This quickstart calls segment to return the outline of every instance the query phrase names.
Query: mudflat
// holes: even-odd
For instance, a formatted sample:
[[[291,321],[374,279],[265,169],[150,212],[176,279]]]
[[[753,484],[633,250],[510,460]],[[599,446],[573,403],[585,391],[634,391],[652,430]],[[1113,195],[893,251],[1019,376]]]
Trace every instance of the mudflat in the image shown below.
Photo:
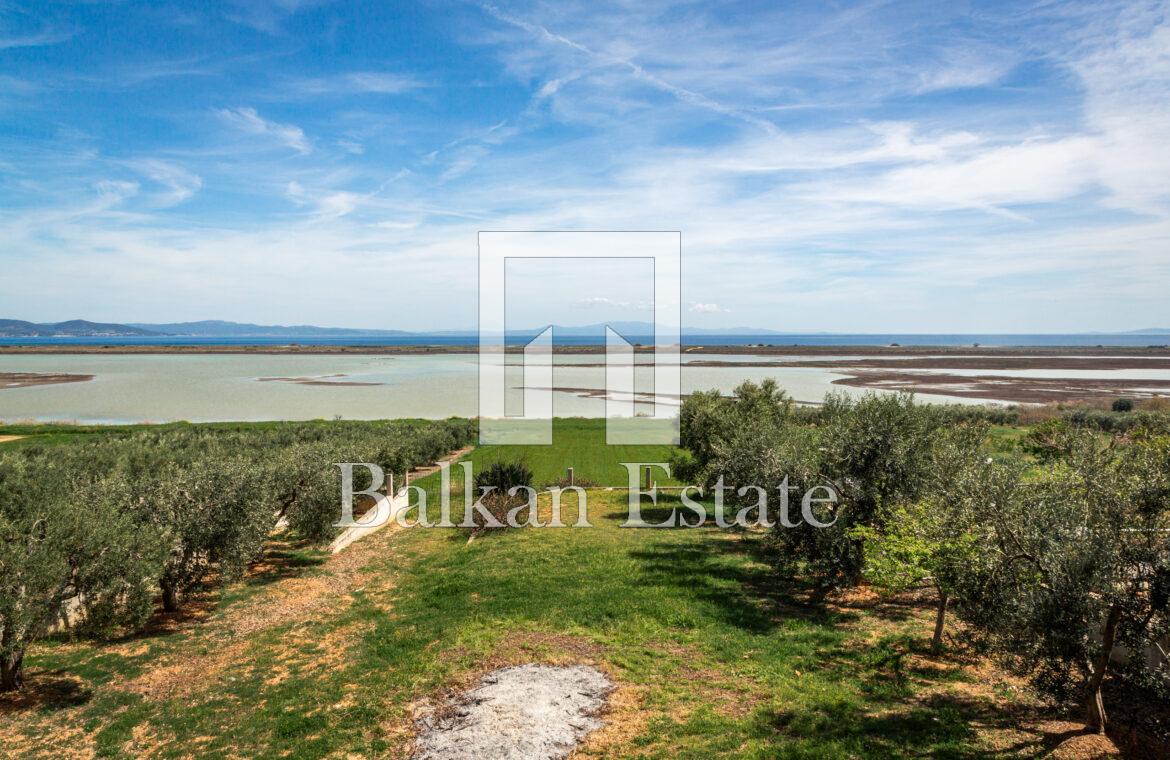
[[[95,378],[93,374],[41,373],[11,372],[0,373],[0,389],[4,389],[89,381]]]
[[[1037,403],[1085,401],[1123,397],[1146,398],[1170,395],[1170,379],[1128,379],[1045,378],[991,375],[955,375],[939,373],[922,373],[859,369],[852,371],[850,375],[833,381],[834,384],[863,388],[926,393],[948,396],[1025,403]]]
[[[274,382],[289,383],[301,385],[332,386],[374,386],[383,385],[383,383],[375,382],[344,380],[349,375],[341,374],[335,374],[318,377],[261,377],[256,379],[261,382]]]

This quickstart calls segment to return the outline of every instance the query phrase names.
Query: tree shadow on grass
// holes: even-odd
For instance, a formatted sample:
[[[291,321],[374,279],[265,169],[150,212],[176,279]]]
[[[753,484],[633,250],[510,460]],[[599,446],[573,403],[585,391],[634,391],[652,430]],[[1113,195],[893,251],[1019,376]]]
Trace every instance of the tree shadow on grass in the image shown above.
[[[709,535],[702,540],[684,542],[663,540],[629,554],[642,563],[644,583],[677,588],[711,606],[721,621],[754,634],[768,633],[786,620],[796,618],[814,623],[833,624],[845,622],[856,616],[851,613],[830,612],[823,607],[805,604],[800,601],[801,586],[778,580],[770,567],[753,561],[753,540],[733,536],[719,537]]]
[[[245,586],[260,587],[302,575],[323,566],[330,556],[326,551],[306,540],[275,539],[267,544],[261,558],[252,564],[243,580]]]
[[[759,716],[761,732],[771,732],[782,738],[781,745],[790,741],[800,742],[800,756],[839,755],[862,756],[868,758],[901,758],[909,756],[925,756],[935,758],[992,758],[997,754],[971,749],[976,732],[959,710],[931,705],[904,705],[876,712],[866,710],[851,700],[827,698],[803,710],[764,712]]]
[[[29,674],[24,688],[20,691],[0,694],[0,715],[14,715],[33,710],[53,710],[79,706],[89,702],[93,694],[92,690],[77,678],[61,677],[66,674],[63,669]]]
[[[1064,742],[1084,734],[1080,729],[1067,729],[1062,722],[1055,731],[1035,722],[1035,707],[1023,705],[1005,705],[988,700],[953,694],[937,694],[921,700],[907,699],[883,701],[878,708],[844,699],[827,699],[802,710],[763,712],[759,717],[761,727],[787,740],[800,742],[805,755],[812,749],[821,754],[857,754],[869,758],[895,758],[915,756],[969,760],[1000,757],[1031,758],[1047,757]],[[990,731],[1010,731],[1008,742],[981,747],[980,735]]]

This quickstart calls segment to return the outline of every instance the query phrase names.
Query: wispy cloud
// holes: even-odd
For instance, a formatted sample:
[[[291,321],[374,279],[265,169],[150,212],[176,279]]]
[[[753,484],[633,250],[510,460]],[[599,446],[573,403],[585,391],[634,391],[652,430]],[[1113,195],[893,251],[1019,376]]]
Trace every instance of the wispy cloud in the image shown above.
[[[311,153],[311,145],[303,130],[299,126],[267,120],[260,116],[255,109],[248,107],[242,107],[233,109],[220,109],[217,113],[228,124],[247,134],[268,137],[302,154]]]
[[[177,37],[107,64],[135,89],[79,76],[67,62],[23,63],[0,78],[0,104],[27,126],[0,132],[0,301],[35,310],[44,299],[33,286],[57,268],[103,276],[111,292],[163,314],[198,305],[218,284],[271,312],[242,319],[349,323],[354,283],[412,283],[362,312],[371,326],[433,326],[435,293],[443,293],[448,327],[474,323],[475,236],[478,229],[683,229],[687,315],[710,326],[735,322],[793,329],[911,329],[927,315],[938,330],[1111,329],[1170,322],[1170,149],[1170,25],[1159,2],[992,4],[975,13],[936,4],[870,2],[717,8],[696,4],[520,0],[453,7],[442,25],[407,13],[390,20],[437,54],[421,63],[380,42],[386,30],[346,27],[341,6],[270,1],[232,11],[272,38],[232,27],[208,54],[208,26],[165,28]],[[651,294],[584,270],[553,291],[533,287],[536,306],[632,311]],[[59,300],[100,305],[100,297],[58,284]],[[147,302],[154,291],[174,293],[164,304]],[[262,64],[237,65],[245,53],[264,58]],[[234,307],[226,294],[214,305],[226,314]],[[181,98],[168,80],[183,76]],[[312,29],[294,15],[314,13]],[[158,62],[163,43],[175,58]]]
[[[544,26],[523,19],[503,11],[494,5],[485,2],[483,9],[497,19],[530,33],[538,40],[563,46],[586,57],[597,67],[616,67],[649,86],[673,96],[686,103],[751,124],[773,134],[776,130],[775,125],[766,119],[723,103],[707,95],[669,81],[638,63],[630,56],[597,51],[564,35],[551,31]],[[543,88],[540,95],[546,97],[557,89],[559,85],[551,90],[547,87]]]
[[[287,90],[292,93],[307,96],[319,96],[324,95],[341,96],[359,94],[396,95],[423,87],[425,83],[416,76],[392,72],[363,71],[338,74],[333,76],[297,79],[289,83]]]
[[[152,202],[156,207],[167,208],[180,204],[193,196],[201,189],[203,182],[200,176],[176,164],[158,159],[140,159],[128,162],[128,166],[161,187],[160,191],[154,194]]]
[[[0,36],[0,50],[29,47],[36,47],[59,44],[68,41],[74,36],[74,32],[55,32],[48,31],[25,35]]]
[[[283,24],[287,18],[303,10],[326,4],[332,0],[234,0],[232,9],[225,16],[229,20],[252,28],[270,35],[277,35],[283,33]]]
[[[705,303],[695,302],[687,310],[693,313],[710,314],[727,313],[730,311],[722,307],[718,304],[714,303]]]
[[[594,296],[576,299],[572,302],[572,306],[577,309],[609,309],[623,311],[632,311],[649,312],[654,310],[654,303],[644,300],[633,301],[618,299],[602,296]]]

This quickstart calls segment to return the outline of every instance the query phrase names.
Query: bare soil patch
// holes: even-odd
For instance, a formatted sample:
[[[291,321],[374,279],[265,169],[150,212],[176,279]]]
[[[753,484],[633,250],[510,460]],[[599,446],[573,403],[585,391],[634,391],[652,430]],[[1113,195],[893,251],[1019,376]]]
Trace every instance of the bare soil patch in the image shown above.
[[[592,667],[581,665],[563,667],[535,664],[527,664],[494,671],[486,675],[475,688],[457,697],[420,721],[414,756],[418,760],[477,760],[490,757],[500,760],[551,760],[567,757],[586,735],[600,728],[604,724],[599,715],[613,686],[605,675]]]

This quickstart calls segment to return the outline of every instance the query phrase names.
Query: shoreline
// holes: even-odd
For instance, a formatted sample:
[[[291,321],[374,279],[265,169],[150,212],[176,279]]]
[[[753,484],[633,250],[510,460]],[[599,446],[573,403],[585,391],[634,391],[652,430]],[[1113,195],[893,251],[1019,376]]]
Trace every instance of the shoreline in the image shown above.
[[[1170,345],[1130,346],[968,346],[808,345],[720,345],[682,346],[682,355],[823,356],[846,355],[858,356],[923,357],[927,356],[1002,357],[1170,357]],[[0,355],[352,355],[476,355],[480,349],[475,345],[230,345],[36,345],[0,345]],[[554,346],[553,353],[563,355],[601,355],[605,353],[605,345]],[[653,346],[637,346],[634,350],[639,353],[652,353]],[[508,346],[508,352],[522,352],[522,346]]]

